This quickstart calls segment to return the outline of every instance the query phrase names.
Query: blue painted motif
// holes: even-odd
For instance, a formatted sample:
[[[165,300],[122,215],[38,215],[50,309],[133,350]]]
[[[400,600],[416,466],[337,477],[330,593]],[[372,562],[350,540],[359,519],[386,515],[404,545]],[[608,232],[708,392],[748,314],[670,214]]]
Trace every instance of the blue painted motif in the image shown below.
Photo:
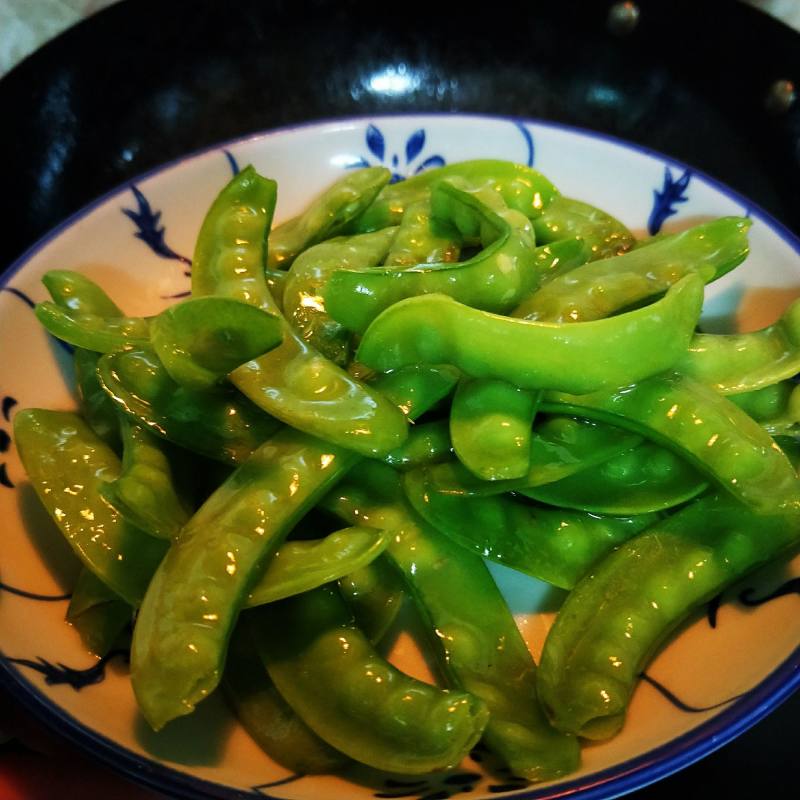
[[[45,595],[31,592],[0,582],[0,591],[4,591],[28,599],[47,602],[65,601],[71,599],[71,593],[56,595]]]
[[[68,685],[76,691],[101,682],[105,679],[105,666],[113,657],[122,656],[129,659],[129,653],[125,650],[116,650],[109,653],[87,669],[75,669],[60,663],[54,664],[40,657],[35,660],[20,658],[6,658],[11,663],[29,668],[45,676],[45,682],[49,685]]]
[[[663,185],[661,191],[654,189],[653,206],[648,221],[648,231],[651,236],[657,234],[668,217],[677,214],[676,204],[685,202],[689,199],[686,193],[692,175],[691,170],[687,169],[675,180],[669,167],[665,166]]]
[[[800,595],[800,577],[796,577],[786,581],[770,593],[761,597],[755,597],[756,590],[752,587],[745,589],[740,593],[738,598],[740,602],[748,606],[756,606],[761,605],[777,598],[791,594],[796,594]]]
[[[293,773],[285,778],[251,787],[251,790],[263,795],[263,790],[266,789],[289,784],[306,777],[308,777],[304,774],[298,773]]]
[[[0,463],[0,485],[10,489],[15,489],[15,484],[12,482],[7,473],[7,465],[4,463]]]
[[[532,135],[524,123],[518,121],[514,123],[522,135],[525,140],[527,151],[526,166],[533,167],[535,154],[534,143]]]
[[[11,410],[14,406],[18,404],[17,400],[10,396],[5,396],[2,401],[2,415],[6,421],[10,421],[10,414]]]
[[[10,411],[17,403],[16,399],[10,396],[5,396],[2,402],[2,410],[3,416],[6,421],[10,421]],[[8,475],[6,462],[0,463],[0,485],[11,489],[15,488],[15,484],[11,480]],[[11,436],[4,430],[0,428],[0,453],[5,453],[10,449],[11,443]]]
[[[232,173],[234,177],[241,171],[236,159],[230,151],[226,149],[223,149],[223,153],[224,153],[229,163]]]
[[[689,713],[699,713],[715,709],[728,704],[742,697],[747,693],[742,693],[708,706],[693,706],[685,702],[658,681],[645,673],[641,673],[640,678],[644,681],[652,686],[666,699],[674,706],[680,710]]]
[[[167,245],[165,239],[165,227],[161,223],[161,211],[154,211],[146,198],[135,184],[131,184],[131,190],[137,202],[137,210],[122,207],[122,211],[136,226],[137,230],[134,236],[142,241],[155,253],[161,257],[168,259],[177,260],[191,267],[191,259],[179,254]]]
[[[387,159],[386,139],[380,129],[375,125],[371,123],[367,127],[365,135],[366,147],[379,165],[386,165],[392,170],[391,184],[400,181],[412,174],[417,174],[429,169],[445,165],[445,159],[440,155],[431,155],[416,163],[425,148],[426,136],[424,129],[419,129],[411,133],[405,142],[404,151],[404,167],[402,171],[398,154],[394,153]],[[376,165],[367,158],[362,156],[354,159],[346,168],[362,168]]]
[[[468,793],[474,790],[481,778],[480,774],[472,772],[458,772],[440,776],[436,775],[425,779],[413,780],[402,780],[388,779],[384,781],[383,791],[375,792],[373,797],[380,798],[392,798],[415,797],[419,800],[446,800],[457,794]],[[514,788],[522,788],[519,784]]]

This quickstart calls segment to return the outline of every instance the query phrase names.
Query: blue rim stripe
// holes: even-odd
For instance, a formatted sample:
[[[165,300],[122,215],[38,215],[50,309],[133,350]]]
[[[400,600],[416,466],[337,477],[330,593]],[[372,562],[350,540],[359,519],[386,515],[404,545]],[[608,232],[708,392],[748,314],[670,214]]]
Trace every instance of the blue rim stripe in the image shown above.
[[[545,786],[512,796],[529,800],[554,800],[568,796],[575,800],[607,800],[644,787],[689,765],[718,749],[754,725],[800,688],[800,646],[759,684],[711,719],[668,743],[613,767],[552,786]],[[209,798],[215,800],[278,800],[260,792],[243,791],[192,776],[151,759],[138,755],[96,732],[73,717],[43,694],[0,654],[0,684],[18,698],[21,689],[31,711],[40,719],[106,764],[129,777],[152,788],[190,798]],[[800,239],[785,225],[752,201],[701,170],[643,145],[629,142],[609,134],[549,121],[487,114],[409,114],[371,115],[318,120],[238,137],[200,149],[143,173],[133,180],[138,183],[158,174],[213,152],[256,140],[319,127],[334,127],[338,124],[415,118],[505,121],[517,126],[532,125],[584,136],[644,154],[676,168],[692,170],[693,174],[767,224],[783,241],[800,255]],[[35,254],[69,227],[112,198],[128,190],[131,181],[127,180],[70,216],[29,248],[0,275],[0,286],[5,285]]]

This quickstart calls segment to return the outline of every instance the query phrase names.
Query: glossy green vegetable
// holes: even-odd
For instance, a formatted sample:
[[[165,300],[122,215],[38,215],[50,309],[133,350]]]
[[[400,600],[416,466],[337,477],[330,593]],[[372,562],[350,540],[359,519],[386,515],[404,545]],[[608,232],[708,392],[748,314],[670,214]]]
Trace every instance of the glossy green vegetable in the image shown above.
[[[119,413],[113,402],[100,383],[97,373],[100,354],[76,347],[73,358],[75,376],[81,414],[94,432],[116,452],[121,452]]]
[[[409,436],[404,444],[384,457],[384,462],[398,470],[404,470],[448,460],[452,457],[453,452],[449,429],[449,423],[446,419],[438,421],[415,425],[410,428]]]
[[[137,606],[143,597],[149,581],[166,550],[166,543],[145,534],[125,521],[100,495],[101,483],[117,478],[120,472],[119,458],[75,414],[27,408],[17,413],[14,419],[15,443],[29,478],[41,501],[84,566],[131,606]]]
[[[149,431],[189,450],[211,458],[233,464],[242,462],[280,427],[279,423],[229,386],[199,392],[185,388],[174,382],[155,354],[147,349],[109,353],[98,362],[98,376],[101,384],[118,409],[138,422]]]
[[[785,380],[753,391],[734,395],[729,395],[729,399],[760,424],[763,429],[773,437],[777,436],[786,437],[796,434],[800,423],[800,390],[794,381]]]
[[[458,261],[463,242],[463,238],[455,227],[433,217],[430,199],[424,199],[408,207],[404,212],[391,248],[384,262],[387,267],[407,267],[431,263],[452,263]]]
[[[617,256],[581,266],[549,282],[512,313],[515,317],[548,322],[582,322],[604,318],[629,306],[662,293],[688,274],[698,274],[706,284],[720,277],[742,262],[749,252],[747,234],[751,220],[734,217],[726,217],[666,237],[645,247]]]
[[[458,544],[482,556],[562,588],[571,588],[596,560],[652,523],[656,517],[646,514],[629,517],[603,517],[583,512],[541,507],[517,501],[505,495],[487,496],[461,496],[437,493],[429,483],[424,468],[406,473],[404,480],[405,493],[415,510],[432,526]]]
[[[257,648],[273,682],[292,708],[315,733],[346,755],[380,770],[417,774],[456,766],[478,740],[490,716],[484,702],[464,691],[445,691],[405,675],[383,659],[355,625],[335,587],[323,587],[259,608],[247,615]]]
[[[628,384],[669,368],[685,350],[698,318],[702,301],[702,282],[695,276],[688,276],[670,289],[664,298],[648,306],[613,318],[578,324],[538,323],[498,316],[466,307],[444,295],[432,295],[407,299],[387,309],[370,326],[358,348],[358,360],[380,371],[415,363],[449,363],[475,378],[497,378],[530,390],[549,388],[581,393]]]
[[[42,281],[56,305],[77,315],[91,315],[104,318],[117,318],[125,316],[121,310],[105,292],[102,288],[83,274],[68,270],[50,270],[42,276]]]
[[[580,396],[546,392],[542,405],[543,410],[577,414],[614,423],[629,428],[677,452],[751,508],[767,512],[800,507],[800,483],[791,464],[772,438],[738,407],[711,389],[689,378],[673,373],[667,373],[618,390],[597,392]]]
[[[306,540],[285,542],[269,561],[263,575],[251,591],[244,606],[251,607],[279,600],[312,589],[343,577],[368,565],[384,550],[388,542],[388,532],[358,525],[335,532],[320,540]]]
[[[102,658],[108,654],[120,639],[123,632],[132,621],[133,611],[130,605],[122,599],[88,569],[84,567],[80,572],[72,593],[65,620],[78,631],[84,646],[95,655]]]
[[[505,381],[477,379],[461,381],[453,400],[450,416],[450,434],[454,451],[461,463],[477,476],[487,481],[515,479],[526,475],[529,469],[532,426],[541,393],[527,392]]]
[[[540,697],[555,726],[590,739],[605,739],[621,729],[635,683],[659,644],[694,610],[748,572],[779,555],[800,540],[800,515],[757,514],[726,494],[703,498],[630,540],[596,566],[569,595],[546,640],[539,675]]]

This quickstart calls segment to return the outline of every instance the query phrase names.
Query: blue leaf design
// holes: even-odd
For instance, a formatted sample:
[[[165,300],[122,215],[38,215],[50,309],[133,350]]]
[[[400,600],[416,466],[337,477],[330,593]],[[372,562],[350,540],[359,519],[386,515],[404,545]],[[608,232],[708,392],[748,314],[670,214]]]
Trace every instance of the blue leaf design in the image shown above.
[[[234,177],[240,172],[240,168],[236,159],[230,151],[226,149],[223,149],[223,153],[224,153],[228,161]]]
[[[441,167],[445,165],[446,163],[445,159],[439,155],[435,155],[427,158],[416,168],[415,173],[416,174],[420,173],[428,169]]]
[[[677,209],[673,207],[678,203],[686,202],[689,198],[685,193],[691,179],[691,171],[687,168],[677,180],[674,179],[670,169],[667,165],[665,169],[663,185],[661,190],[654,190],[653,206],[648,221],[648,231],[651,236],[657,234],[667,218],[677,213]]]
[[[373,124],[369,124],[366,133],[366,143],[368,148],[377,159],[382,162],[385,155],[385,142],[384,137],[380,130]]]
[[[10,421],[10,413],[12,408],[18,404],[18,401],[14,398],[10,396],[4,396],[2,403],[2,412],[3,416],[6,421]]]
[[[347,169],[362,168],[370,167],[370,163],[362,157],[359,157],[351,162],[346,164],[345,167]]]
[[[528,167],[532,167],[534,163],[534,144],[532,135],[523,122],[515,122],[516,126],[522,135],[525,141],[527,149],[527,155],[526,164]]]
[[[7,466],[4,462],[0,466],[0,485],[5,487],[11,489],[15,488],[15,485],[8,476],[7,471]]]
[[[71,598],[71,593],[59,595],[47,595],[30,592],[26,590],[20,589],[0,582],[0,590],[29,599],[48,602],[65,601]]]
[[[419,129],[410,135],[406,143],[406,162],[407,164],[414,160],[421,152],[425,144],[426,136],[424,129]]]
[[[681,699],[674,693],[661,683],[643,671],[639,677],[645,682],[650,684],[654,688],[667,700],[675,707],[682,711],[689,713],[699,713],[711,710],[728,704],[744,696],[747,692],[741,693],[727,699],[708,706],[694,706],[687,703]]]
[[[11,443],[11,438],[7,432],[1,429],[0,430],[0,453],[4,453],[8,451]]]
[[[124,208],[120,210],[137,226],[137,232],[133,235],[142,241],[155,253],[164,258],[180,261],[190,266],[191,260],[177,253],[165,243],[165,228],[160,224],[161,212],[152,209],[147,199],[135,184],[131,184],[131,190],[137,202],[138,210]]]
[[[67,684],[77,691],[87,686],[101,682],[105,677],[105,667],[109,660],[118,655],[128,656],[127,651],[116,650],[103,657],[90,667],[85,669],[75,669],[60,663],[54,664],[40,657],[35,661],[29,659],[15,658],[7,658],[9,662],[27,667],[45,676],[45,682],[49,685]]]

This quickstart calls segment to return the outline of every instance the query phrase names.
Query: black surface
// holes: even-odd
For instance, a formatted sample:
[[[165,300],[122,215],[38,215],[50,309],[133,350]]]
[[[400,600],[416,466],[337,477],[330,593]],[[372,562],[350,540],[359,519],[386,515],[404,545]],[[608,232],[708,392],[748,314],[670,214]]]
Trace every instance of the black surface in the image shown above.
[[[474,111],[554,120],[607,132],[654,148],[699,167],[760,203],[796,232],[800,232],[800,104],[782,116],[765,112],[764,98],[773,80],[784,78],[800,81],[800,36],[750,8],[733,2],[641,1],[641,22],[629,37],[616,37],[606,30],[607,2],[495,3],[472,9],[467,4],[320,2],[201,2],[197,0],[138,2],[126,0],[62,35],[0,80],[0,151],[2,158],[0,265],[7,265],[48,230],[95,197],[147,169],[199,147],[242,134],[312,119],[404,111]],[[631,798],[797,796],[794,774],[800,700],[797,696],[755,729],[697,765]],[[402,64],[423,79],[418,89],[406,95],[388,97],[369,90],[369,77],[378,70]]]

